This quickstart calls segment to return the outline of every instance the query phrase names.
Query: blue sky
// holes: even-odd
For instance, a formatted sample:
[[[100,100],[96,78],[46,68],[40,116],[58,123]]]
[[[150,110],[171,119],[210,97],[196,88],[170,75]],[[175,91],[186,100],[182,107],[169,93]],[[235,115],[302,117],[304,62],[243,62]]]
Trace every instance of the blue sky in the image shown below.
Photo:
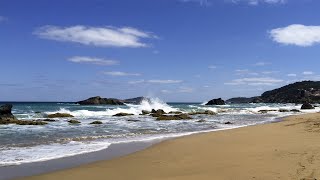
[[[62,1],[36,0],[25,1],[11,0],[0,0],[0,56],[1,66],[0,87],[1,101],[75,101],[98,95],[105,97],[127,98],[144,95],[158,97],[166,101],[199,102],[218,97],[227,98],[239,96],[254,96],[289,83],[307,79],[320,80],[319,64],[320,36],[319,12],[320,2],[315,0],[181,0],[80,0],[76,2],[69,0]]]

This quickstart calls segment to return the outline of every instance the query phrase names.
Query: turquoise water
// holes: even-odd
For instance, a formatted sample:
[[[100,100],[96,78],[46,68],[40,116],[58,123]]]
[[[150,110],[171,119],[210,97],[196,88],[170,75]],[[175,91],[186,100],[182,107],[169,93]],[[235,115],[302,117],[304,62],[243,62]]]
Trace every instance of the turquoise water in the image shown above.
[[[181,136],[199,132],[233,128],[261,123],[265,123],[273,121],[277,118],[292,114],[291,112],[285,113],[276,112],[276,111],[265,114],[259,113],[259,110],[299,109],[299,105],[289,104],[238,104],[219,106],[205,106],[199,103],[165,103],[160,100],[155,98],[150,101],[145,101],[138,105],[112,106],[82,106],[72,103],[13,103],[13,113],[17,118],[26,120],[43,119],[49,114],[59,112],[72,114],[75,118],[57,118],[57,122],[50,122],[46,125],[42,126],[21,126],[12,124],[0,126],[0,166],[17,165],[25,163],[48,160],[106,149],[112,144],[117,143],[136,141],[147,141],[164,138]],[[156,121],[155,118],[145,115],[139,115],[142,110],[150,110],[153,109],[162,109],[167,112],[172,111],[181,111],[186,112],[210,110],[219,113],[213,116],[201,115],[195,115],[192,120],[170,121]],[[120,112],[131,113],[136,115],[124,117],[113,117],[112,115]],[[71,119],[78,119],[82,124],[74,125],[70,125],[67,121]],[[102,121],[102,125],[91,125],[90,123],[97,120]],[[196,122],[199,120],[205,120],[205,122]],[[232,124],[225,124],[225,122],[232,122]]]

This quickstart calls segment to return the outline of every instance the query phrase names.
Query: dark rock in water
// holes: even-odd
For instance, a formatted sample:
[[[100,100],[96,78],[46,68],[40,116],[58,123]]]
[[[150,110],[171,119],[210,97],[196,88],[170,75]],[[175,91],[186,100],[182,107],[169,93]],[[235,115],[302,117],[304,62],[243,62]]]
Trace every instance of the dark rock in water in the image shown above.
[[[263,113],[274,112],[278,110],[276,110],[260,110],[257,112],[261,113],[265,114]]]
[[[279,112],[290,112],[290,110],[284,109],[280,109]]]
[[[153,109],[152,108],[151,115],[151,116],[156,117],[158,117],[164,114],[166,114],[166,112],[164,110],[160,109],[157,110]]]
[[[134,120],[131,119],[126,121],[130,122],[139,122],[141,120],[135,120]]]
[[[94,121],[89,124],[104,124],[100,121]]]
[[[214,115],[218,114],[214,112],[209,110],[207,110],[203,112],[193,112],[187,113],[190,115]]]
[[[45,119],[41,121],[50,122],[56,122],[58,120],[50,119]]]
[[[202,119],[197,121],[195,122],[205,122],[207,121]]]
[[[217,98],[219,99],[213,99],[209,101],[206,105],[225,105],[224,99],[223,101],[221,98]]]
[[[182,114],[182,112],[180,111],[171,111],[167,114]]]
[[[75,117],[73,115],[66,113],[56,113],[54,114],[50,114],[46,116],[49,118],[58,118],[71,117]]]
[[[80,124],[82,122],[75,120],[69,120],[68,122],[71,124]]]
[[[83,105],[124,105],[123,101],[118,99],[110,98],[102,98],[99,96],[95,96],[97,97],[92,97],[88,99],[81,101],[77,102],[78,104]]]
[[[150,111],[144,110],[142,110],[142,115],[145,115],[150,114]]]
[[[125,113],[118,113],[112,116],[119,116],[117,117],[126,116],[130,116],[135,114]]]
[[[137,98],[132,98],[123,100],[124,103],[129,104],[141,104],[142,101],[147,100],[145,101],[150,101],[150,99],[145,97],[135,97]]]
[[[302,110],[309,109],[315,109],[314,106],[309,103],[304,103],[301,107]]]
[[[226,103],[236,104],[251,103],[261,103],[262,101],[262,99],[261,98],[257,96],[258,97],[251,97],[249,98],[245,97],[241,97],[233,98],[226,100]]]
[[[189,116],[187,115],[189,114],[181,114],[177,115],[160,115],[159,118],[158,116],[156,120],[184,120],[193,119]]]
[[[229,122],[225,122],[224,124],[229,125],[234,123],[227,121]]]
[[[7,104],[0,106],[0,124],[6,124],[10,121],[12,121],[16,120],[15,116],[13,115],[11,111],[12,111],[12,107],[14,107],[10,104]]]
[[[37,111],[33,113],[37,114],[41,114],[41,112],[39,111]]]
[[[17,120],[15,123],[18,125],[45,125],[48,123],[41,121],[29,121]]]
[[[293,110],[290,110],[290,112],[300,112],[300,110],[295,109],[291,109]]]

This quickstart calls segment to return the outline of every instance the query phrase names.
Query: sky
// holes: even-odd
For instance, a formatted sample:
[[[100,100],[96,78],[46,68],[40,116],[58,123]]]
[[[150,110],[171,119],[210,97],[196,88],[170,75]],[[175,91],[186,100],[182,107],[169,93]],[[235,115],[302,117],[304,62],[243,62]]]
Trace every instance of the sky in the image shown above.
[[[93,96],[112,97],[121,99],[142,96],[157,97],[165,101],[176,102],[201,102],[214,98],[248,97],[259,95],[265,91],[277,88],[292,82],[307,80],[320,80],[319,64],[320,40],[320,1],[316,0],[133,0],[59,0],[55,1],[43,0],[0,0],[0,101],[77,101]]]

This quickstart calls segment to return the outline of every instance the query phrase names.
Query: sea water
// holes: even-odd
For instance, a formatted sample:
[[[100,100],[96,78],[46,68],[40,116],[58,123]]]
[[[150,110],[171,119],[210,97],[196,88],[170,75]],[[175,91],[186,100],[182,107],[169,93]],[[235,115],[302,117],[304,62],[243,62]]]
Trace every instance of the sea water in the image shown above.
[[[205,106],[204,103],[165,103],[155,97],[148,101],[144,101],[138,105],[134,105],[112,106],[108,105],[94,106],[85,106],[72,103],[33,103],[19,102],[13,103],[13,113],[18,119],[29,120],[34,120],[45,119],[48,114],[59,113],[68,113],[74,116],[74,118],[56,118],[56,122],[50,122],[46,125],[41,126],[17,125],[13,124],[7,125],[0,125],[0,166],[18,165],[24,163],[42,161],[70,156],[107,149],[112,144],[139,141],[149,141],[166,138],[175,137],[202,132],[221,130],[271,122],[278,118],[298,113],[290,112],[278,112],[282,109],[288,110],[295,109],[300,109],[301,105],[289,104],[234,104],[218,106]],[[216,112],[218,115],[194,115],[192,120],[160,121],[156,121],[155,118],[148,115],[140,115],[142,110],[150,111],[153,109],[162,109],[166,112],[174,111],[191,112],[210,110]],[[112,116],[121,112],[134,114],[133,116],[117,117]],[[74,125],[67,122],[71,119],[76,119],[82,123]],[[314,110],[305,110],[300,113],[318,112],[318,107]],[[99,120],[104,124],[94,125],[89,123]],[[261,113],[260,110],[274,110],[267,113]],[[224,124],[229,121],[233,124]],[[196,122],[200,120],[206,120],[203,122]]]

